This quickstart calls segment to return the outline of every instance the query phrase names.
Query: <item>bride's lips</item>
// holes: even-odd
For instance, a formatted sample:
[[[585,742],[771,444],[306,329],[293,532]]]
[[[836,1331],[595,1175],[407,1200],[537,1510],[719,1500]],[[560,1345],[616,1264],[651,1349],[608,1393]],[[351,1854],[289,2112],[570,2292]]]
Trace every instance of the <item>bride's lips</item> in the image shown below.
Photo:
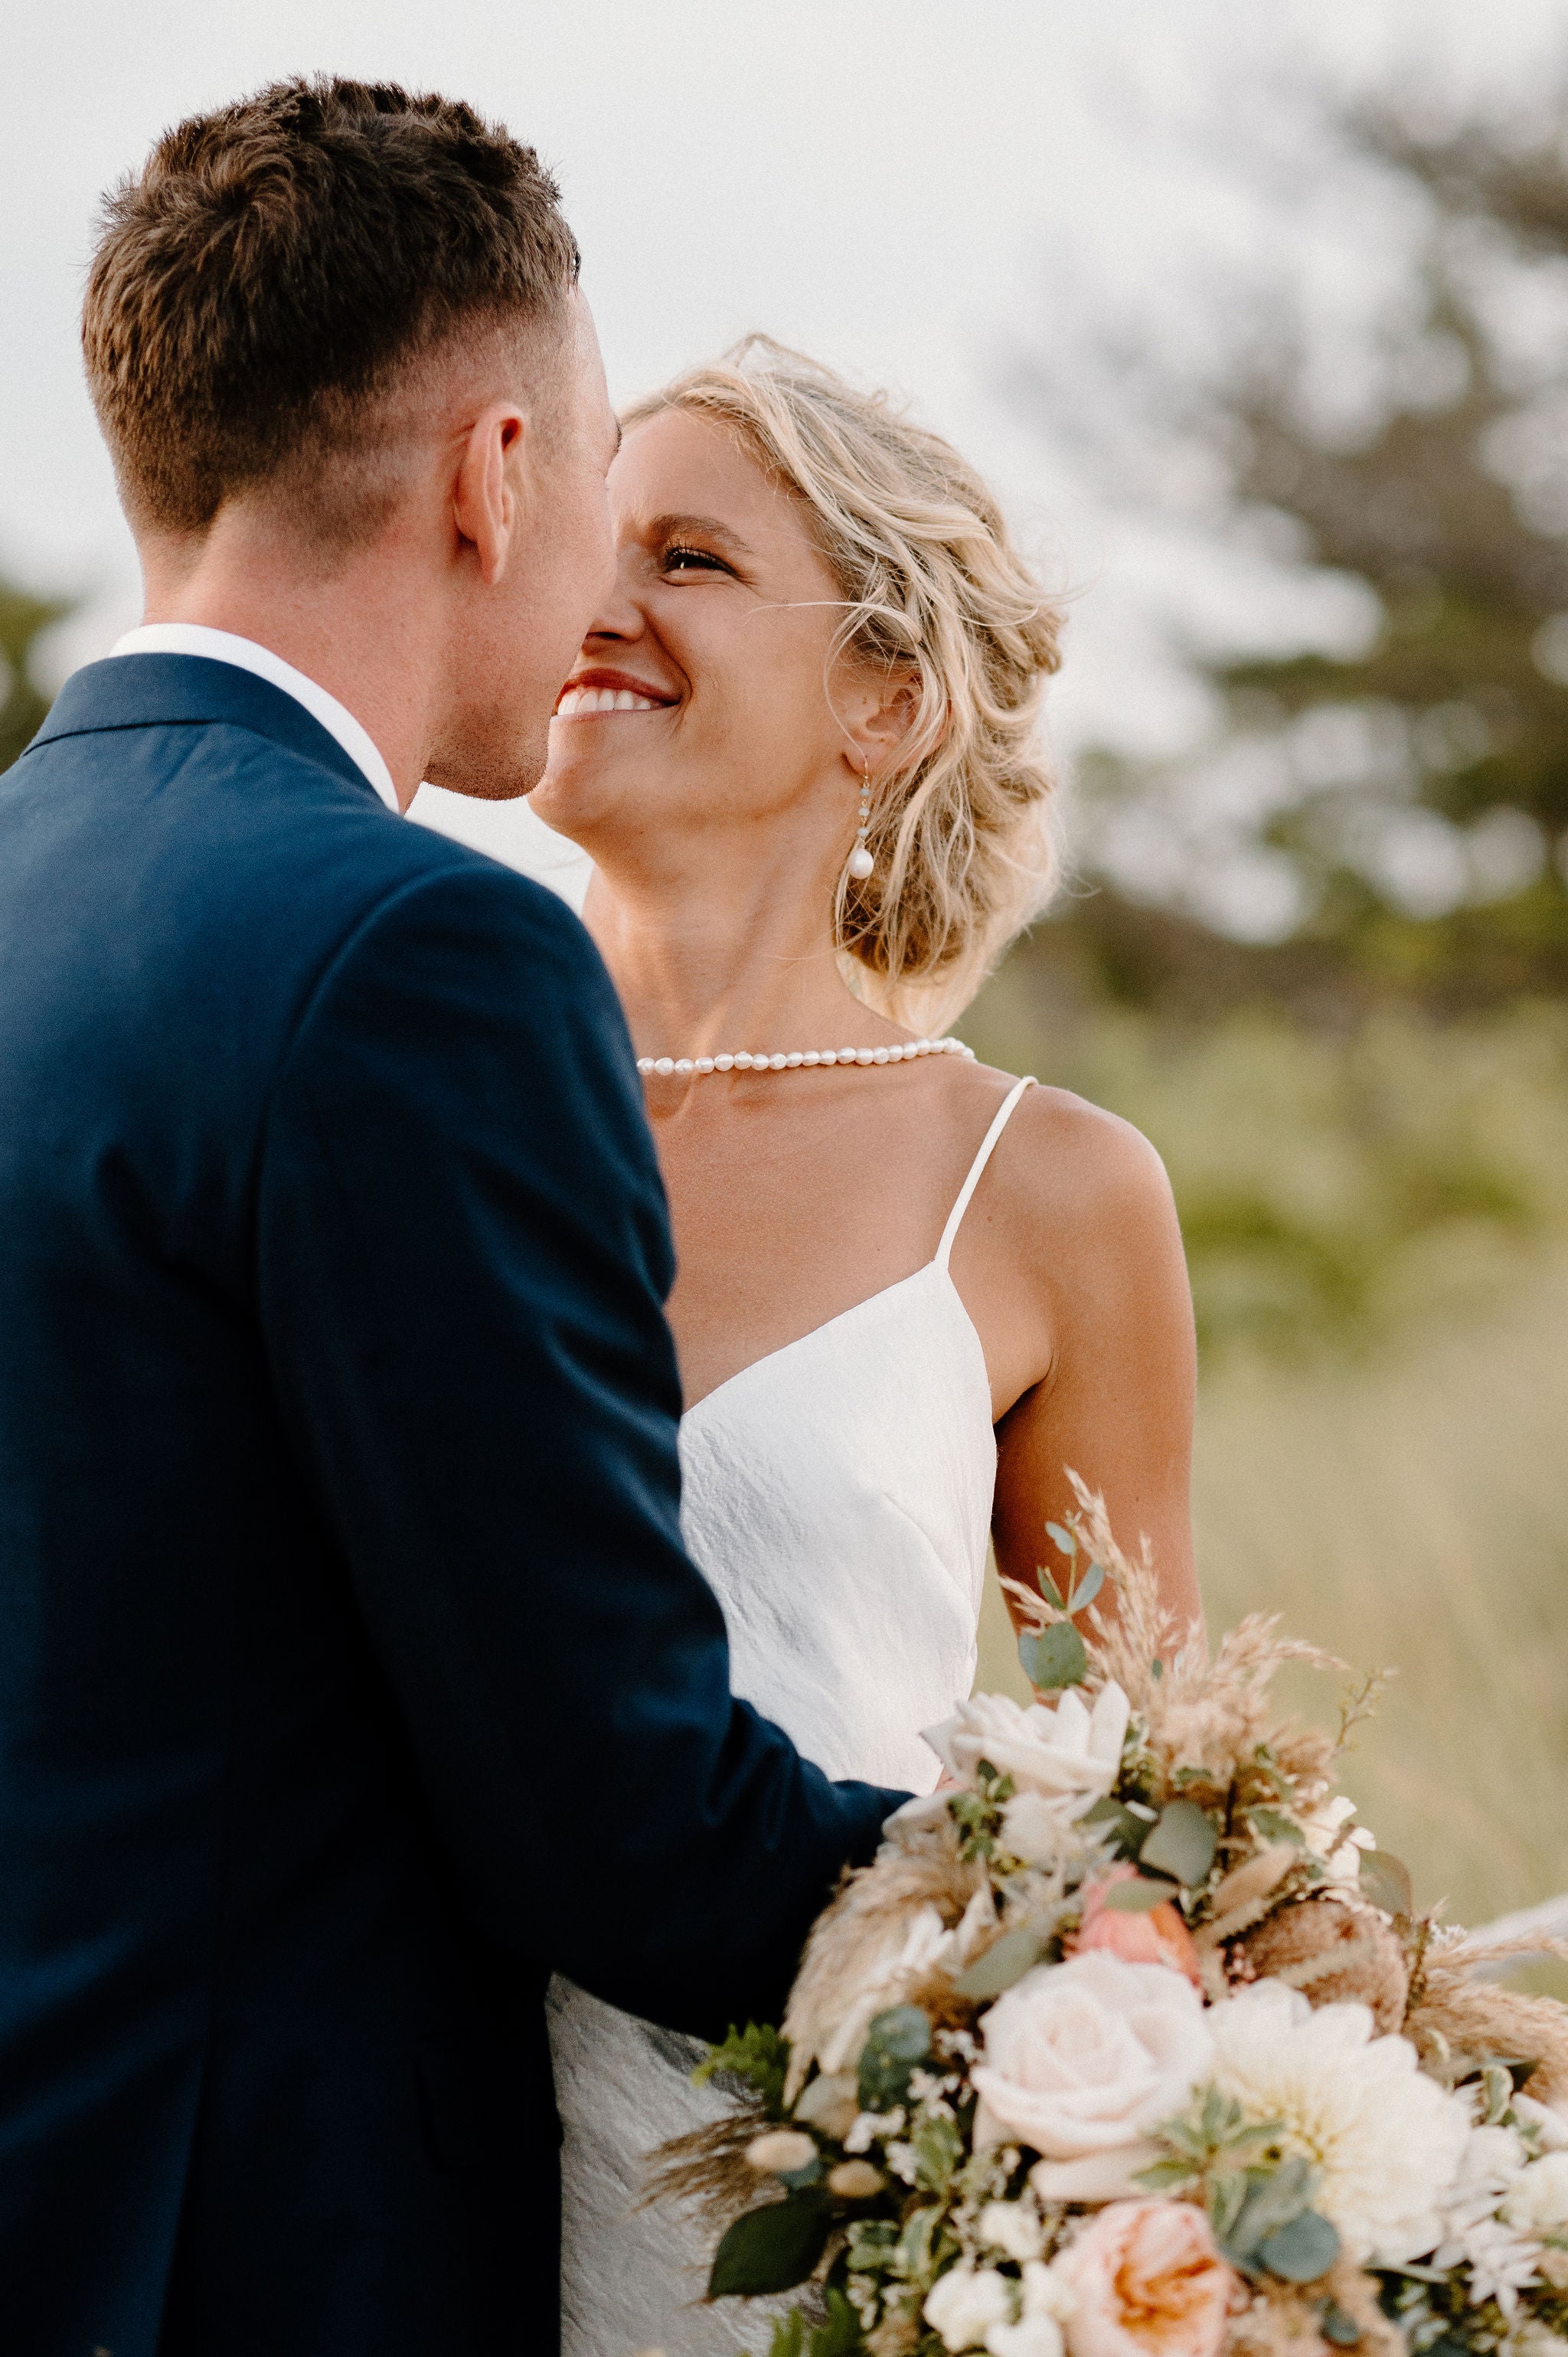
[[[563,689],[555,708],[555,718],[600,716],[605,714],[650,712],[671,707],[680,699],[631,674],[618,671],[596,667],[575,675]]]

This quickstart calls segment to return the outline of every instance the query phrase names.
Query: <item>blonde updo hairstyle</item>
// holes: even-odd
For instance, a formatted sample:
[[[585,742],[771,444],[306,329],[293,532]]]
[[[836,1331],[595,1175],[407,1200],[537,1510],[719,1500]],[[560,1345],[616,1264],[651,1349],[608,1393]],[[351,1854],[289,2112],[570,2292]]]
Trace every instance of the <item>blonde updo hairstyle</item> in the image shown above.
[[[674,408],[711,418],[733,429],[767,473],[802,501],[847,609],[830,650],[829,669],[845,653],[911,683],[916,707],[907,736],[874,777],[868,845],[876,864],[869,880],[842,877],[833,914],[841,964],[856,994],[894,1018],[931,1028],[951,1019],[1049,895],[1057,863],[1049,808],[1055,780],[1038,737],[1038,707],[1047,679],[1057,670],[1062,617],[1012,543],[995,500],[946,440],[908,422],[882,393],[863,394],[829,370],[763,336],[751,336],[719,361],[693,369],[624,413],[628,428]]]

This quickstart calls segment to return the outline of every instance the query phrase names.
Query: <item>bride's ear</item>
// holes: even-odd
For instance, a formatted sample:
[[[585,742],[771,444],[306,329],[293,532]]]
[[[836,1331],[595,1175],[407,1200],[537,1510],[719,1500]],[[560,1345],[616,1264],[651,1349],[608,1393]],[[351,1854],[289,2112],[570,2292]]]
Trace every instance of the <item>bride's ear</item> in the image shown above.
[[[494,587],[501,580],[519,537],[522,503],[520,478],[530,427],[522,411],[514,404],[495,402],[482,411],[471,427],[460,453],[453,494],[453,516],[460,540],[471,546],[486,586]]]
[[[843,753],[846,765],[859,777],[868,770],[873,776],[898,752],[915,726],[920,698],[919,680],[913,673],[882,679],[867,690],[863,705],[842,717],[846,741]]]

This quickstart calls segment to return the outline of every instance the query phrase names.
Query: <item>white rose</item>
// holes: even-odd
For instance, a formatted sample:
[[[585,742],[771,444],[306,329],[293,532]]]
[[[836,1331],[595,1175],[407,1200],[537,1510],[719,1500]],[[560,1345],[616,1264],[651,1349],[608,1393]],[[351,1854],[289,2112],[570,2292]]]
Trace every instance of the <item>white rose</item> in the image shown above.
[[[982,2102],[975,2126],[976,2147],[1014,2140],[1047,2157],[1046,2183],[1036,2185],[1044,2199],[1110,2199],[1099,2189],[1109,2163],[1122,2187],[1130,2172],[1155,2157],[1146,2145],[1150,2130],[1179,2110],[1209,2065],[1211,2048],[1201,1999],[1184,1975],[1162,1964],[1127,1963],[1105,1951],[1094,1951],[1060,1964],[1037,1966],[1015,1984],[982,2018],[983,2059],[971,2074]],[[1080,2194],[1072,2186],[1086,2166],[1097,2190]]]
[[[958,2266],[940,2276],[925,2300],[922,2313],[950,2352],[959,2352],[984,2348],[992,2328],[1013,2322],[1017,2288],[997,2271]]]
[[[978,2220],[978,2235],[983,2246],[997,2249],[1018,2263],[1038,2260],[1044,2246],[1044,2225],[1036,2211],[1026,2201],[993,2201],[983,2206]]]
[[[1556,2150],[1526,2166],[1514,2179],[1500,2207],[1500,2214],[1509,2225],[1529,2235],[1568,2231],[1568,2150]]]
[[[1112,1683],[1102,1687],[1090,1712],[1075,1692],[1066,1692],[1054,1710],[1037,1702],[1025,1709],[1005,1695],[979,1695],[961,1705],[954,1717],[924,1734],[952,1775],[972,1785],[980,1760],[987,1760],[1000,1772],[1011,1776],[1018,1792],[1030,1791],[1056,1799],[1072,1799],[1083,1805],[1109,1792],[1118,1770],[1130,1712],[1129,1701],[1120,1686]]]

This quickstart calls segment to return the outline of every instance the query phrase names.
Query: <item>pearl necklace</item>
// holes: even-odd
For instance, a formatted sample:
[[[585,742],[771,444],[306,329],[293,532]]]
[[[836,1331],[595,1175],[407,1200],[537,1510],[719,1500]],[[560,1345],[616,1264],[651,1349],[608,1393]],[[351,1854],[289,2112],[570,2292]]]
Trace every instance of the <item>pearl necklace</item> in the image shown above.
[[[640,1057],[636,1067],[642,1076],[689,1076],[718,1072],[794,1069],[845,1065],[872,1066],[914,1060],[934,1054],[955,1054],[972,1059],[973,1049],[951,1036],[934,1039],[925,1039],[888,1047],[777,1053],[739,1052],[693,1058]]]

